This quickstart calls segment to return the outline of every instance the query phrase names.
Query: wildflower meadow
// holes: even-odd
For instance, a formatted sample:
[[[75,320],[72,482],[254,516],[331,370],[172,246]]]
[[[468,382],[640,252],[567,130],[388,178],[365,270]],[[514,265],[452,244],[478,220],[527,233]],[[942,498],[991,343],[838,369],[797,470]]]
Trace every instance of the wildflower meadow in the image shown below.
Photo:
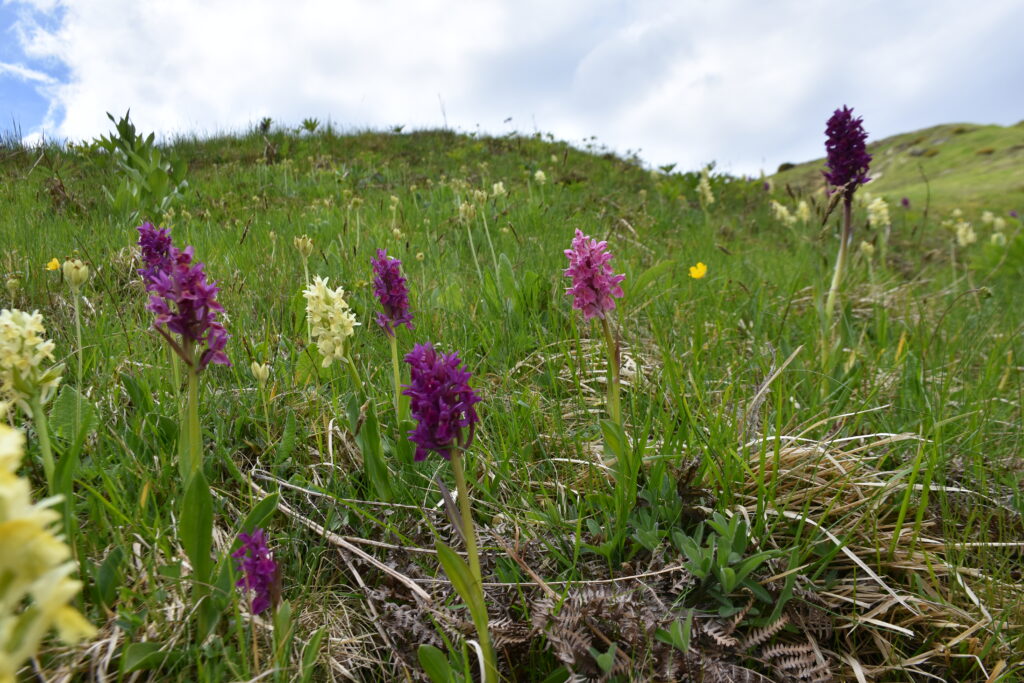
[[[1024,681],[1024,459],[1022,455],[1024,230],[1020,195],[958,192],[929,155],[937,186],[900,185],[893,178],[915,147],[870,137],[871,122],[842,105],[821,118],[822,160],[768,177],[737,177],[715,168],[654,168],[593,145],[579,148],[540,134],[492,137],[443,131],[338,133],[331,125],[290,128],[265,120],[251,132],[157,141],[124,117],[102,139],[61,145],[0,139],[0,671],[0,683],[19,681],[693,681]]]

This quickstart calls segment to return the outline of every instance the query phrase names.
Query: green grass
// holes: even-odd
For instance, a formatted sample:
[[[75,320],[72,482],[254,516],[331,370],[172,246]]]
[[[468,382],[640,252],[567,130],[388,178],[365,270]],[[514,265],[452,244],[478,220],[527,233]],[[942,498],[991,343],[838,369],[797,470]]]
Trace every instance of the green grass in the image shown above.
[[[60,357],[72,368],[75,335],[70,291],[44,263],[76,254],[94,269],[85,291],[83,393],[98,416],[75,477],[74,517],[85,614],[99,627],[98,646],[48,646],[37,663],[46,678],[61,670],[127,680],[133,662],[159,680],[296,679],[305,642],[325,627],[312,679],[397,680],[419,675],[416,646],[436,644],[459,672],[476,670],[463,639],[474,633],[433,552],[435,533],[462,550],[443,511],[435,475],[454,488],[447,462],[406,463],[393,407],[389,342],[376,326],[369,261],[378,247],[403,260],[417,328],[398,332],[400,353],[425,340],[460,353],[481,396],[481,422],[467,462],[500,669],[509,680],[544,680],[568,669],[595,676],[605,664],[622,680],[649,680],[674,668],[737,678],[747,668],[784,679],[793,674],[780,647],[801,658],[817,647],[833,677],[853,680],[854,666],[881,680],[1018,678],[1024,663],[1024,601],[1021,596],[1021,299],[1016,295],[1024,265],[1020,222],[1010,221],[1008,248],[979,244],[954,252],[924,216],[916,162],[929,174],[932,207],[1008,210],[1022,181],[1006,141],[1024,129],[980,128],[954,136],[941,128],[891,139],[873,148],[882,177],[870,192],[914,203],[894,220],[888,264],[854,254],[833,329],[823,330],[823,306],[836,246],[835,225],[782,227],[767,202],[812,171],[798,168],[778,176],[773,196],[758,183],[716,175],[708,222],[696,199],[697,173],[651,174],[634,161],[535,137],[480,138],[441,131],[244,135],[176,140],[170,149],[188,162],[188,190],[163,221],[180,247],[189,243],[221,290],[233,367],[206,370],[201,395],[206,475],[213,487],[216,558],[225,557],[243,520],[267,493],[279,490],[282,504],[266,523],[295,623],[295,638],[273,668],[271,619],[251,620],[237,595],[208,639],[199,641],[179,528],[183,511],[176,459],[179,405],[170,354],[152,326],[134,252],[135,226],[112,215],[103,190],[121,182],[110,157],[94,148],[0,148],[0,278],[20,281],[2,305],[42,311]],[[376,409],[396,500],[375,502],[346,411],[355,388],[337,364],[324,370],[306,340],[302,262],[291,241],[305,233],[316,243],[308,270],[344,286],[361,324],[352,342],[355,359]],[[600,327],[586,324],[564,294],[565,255],[575,228],[608,241],[626,290],[612,319],[623,346],[625,443],[603,436],[605,357]],[[711,537],[735,549],[730,568],[763,551],[747,585],[725,590],[721,574],[697,572]],[[457,203],[500,180],[509,196],[488,199],[472,225],[476,264]],[[642,459],[636,504],[616,514],[616,494],[630,485],[612,457]],[[34,462],[24,470],[44,494],[32,422],[17,414]],[[269,362],[268,421],[250,362]],[[917,135],[942,152],[929,158],[893,151]],[[712,512],[745,524],[713,532]],[[703,280],[686,274],[700,260],[709,267]],[[688,651],[667,643],[682,636],[688,618]],[[138,663],[141,641],[160,649]],[[408,583],[429,593],[430,603],[417,602]],[[66,436],[56,435],[58,458],[70,449]],[[499,262],[496,277],[483,219]],[[354,544],[379,564],[352,555]]]
[[[957,208],[975,214],[987,209],[1004,215],[1007,211],[1024,209],[1024,121],[1013,126],[962,124],[946,124],[870,142],[868,148],[873,157],[870,175],[876,179],[867,188],[873,195],[882,196],[894,205],[906,196],[918,211],[929,205],[933,213],[945,213]],[[779,188],[788,185],[805,193],[818,192],[823,186],[824,158],[800,164],[771,176]]]

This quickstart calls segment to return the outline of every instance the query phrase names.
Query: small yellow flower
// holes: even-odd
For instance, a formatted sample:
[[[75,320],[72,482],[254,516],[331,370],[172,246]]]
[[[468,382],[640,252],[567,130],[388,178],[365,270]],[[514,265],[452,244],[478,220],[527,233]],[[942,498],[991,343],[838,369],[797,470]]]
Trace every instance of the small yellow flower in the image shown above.
[[[423,252],[418,252],[415,257],[417,261],[423,261],[425,257],[425,256]]]
[[[57,258],[54,258],[46,264],[46,269],[49,271],[55,271],[61,269],[61,264]]]
[[[694,266],[689,267],[689,276],[694,279],[700,279],[706,276],[707,270],[707,266],[703,262],[699,262]]]

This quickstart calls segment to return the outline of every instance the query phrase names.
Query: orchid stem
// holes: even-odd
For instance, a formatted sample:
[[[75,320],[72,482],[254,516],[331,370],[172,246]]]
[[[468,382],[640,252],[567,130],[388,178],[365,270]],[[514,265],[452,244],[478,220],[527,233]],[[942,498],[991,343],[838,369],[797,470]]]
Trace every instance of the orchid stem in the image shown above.
[[[451,465],[456,483],[456,487],[470,572],[482,603],[485,598],[483,593],[482,580],[477,543],[474,524],[472,519],[470,498],[463,465],[463,455],[460,448],[452,448]],[[484,680],[488,683],[498,683],[496,660],[486,623],[477,625],[477,634],[479,643],[484,655]]]
[[[202,468],[201,440],[201,433],[199,415],[199,372],[194,368],[190,368],[188,376],[188,430],[189,468],[188,475],[189,479]]]
[[[622,426],[620,395],[620,375],[618,347],[613,335],[607,318],[602,316],[601,320],[603,332],[605,337],[606,349],[608,357],[609,373],[607,397],[607,407],[609,415],[613,421]]]
[[[393,370],[394,394],[394,401],[396,416],[396,420],[400,420],[400,408],[401,386],[400,366],[399,361],[397,341],[397,327],[393,334],[389,337]]]
[[[79,438],[82,428],[82,396],[83,386],[82,382],[83,376],[83,348],[81,330],[80,298],[79,294],[76,290],[73,294],[77,349],[76,401],[75,440]]]

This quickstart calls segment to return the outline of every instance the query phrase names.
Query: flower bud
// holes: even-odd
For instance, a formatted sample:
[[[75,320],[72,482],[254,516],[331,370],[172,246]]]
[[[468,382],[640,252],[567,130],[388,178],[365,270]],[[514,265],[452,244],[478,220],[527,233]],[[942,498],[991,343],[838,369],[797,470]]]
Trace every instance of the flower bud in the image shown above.
[[[87,281],[90,275],[89,268],[79,259],[69,259],[64,262],[63,267],[63,275],[65,280],[74,291],[78,291]]]

